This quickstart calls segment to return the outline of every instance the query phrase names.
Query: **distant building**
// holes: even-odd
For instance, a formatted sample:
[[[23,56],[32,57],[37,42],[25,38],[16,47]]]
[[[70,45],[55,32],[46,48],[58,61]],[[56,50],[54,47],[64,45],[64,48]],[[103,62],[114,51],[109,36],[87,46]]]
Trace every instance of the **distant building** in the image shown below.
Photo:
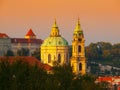
[[[41,39],[37,39],[35,34],[33,33],[32,29],[30,29],[25,36],[25,38],[11,38],[11,50],[15,53],[13,54],[17,55],[17,51],[23,48],[24,48],[29,50],[29,54],[31,57],[31,55],[37,48],[38,50],[43,41]]]
[[[9,38],[7,35],[3,34],[0,36],[2,37],[0,43],[1,43],[0,50],[0,54],[3,55],[4,55],[6,51],[10,48],[14,53],[14,55],[17,55],[17,52],[23,48],[29,50],[29,55],[31,56],[33,52],[37,49],[39,49],[41,52],[41,62],[48,65],[53,66],[55,61],[55,63],[59,63],[61,65],[66,64],[70,64],[73,68],[73,73],[77,74],[76,75],[80,74],[82,75],[86,74],[86,66],[85,49],[85,43],[83,31],[82,32],[81,26],[79,20],[78,21],[76,25],[76,27],[73,34],[72,47],[72,57],[69,56],[69,52],[70,52],[69,46],[67,40],[66,40],[60,35],[58,25],[57,27],[56,20],[55,21],[52,27],[50,35],[47,39],[44,40],[44,43],[41,39],[37,39],[36,36],[32,30],[32,29],[29,30],[25,36],[25,38]]]
[[[41,60],[42,62],[51,66],[53,66],[54,62],[56,62],[60,64],[61,65],[63,65],[65,63],[69,63],[69,48],[68,43],[59,33],[59,29],[56,23],[56,19],[52,27],[52,29],[50,35],[47,39],[46,38],[41,46]]]
[[[0,33],[0,56],[4,56],[6,54],[7,50],[11,49],[11,41],[8,35],[3,33]]]
[[[41,60],[42,62],[51,66],[53,66],[54,62],[58,62],[61,65],[68,63],[70,63],[73,68],[73,73],[77,74],[76,75],[80,74],[82,75],[86,74],[86,66],[85,49],[85,45],[84,45],[85,43],[83,31],[82,31],[79,20],[78,21],[76,27],[73,34],[72,47],[72,56],[70,60],[69,51],[70,53],[69,48],[69,46],[67,41],[59,34],[59,30],[57,25],[55,21],[52,27],[51,33],[49,37],[48,38],[44,40],[43,44],[41,46]]]
[[[95,82],[98,83],[105,83],[106,81],[107,85],[108,86],[104,86],[109,89],[107,90],[120,90],[120,76],[105,76],[103,77],[98,77]]]

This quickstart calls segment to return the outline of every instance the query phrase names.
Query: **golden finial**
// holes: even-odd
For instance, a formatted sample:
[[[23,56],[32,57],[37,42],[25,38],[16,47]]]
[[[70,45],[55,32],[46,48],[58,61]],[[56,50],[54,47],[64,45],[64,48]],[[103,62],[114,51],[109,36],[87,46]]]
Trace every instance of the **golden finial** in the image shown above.
[[[56,19],[55,17],[53,27],[57,27],[56,20]]]
[[[80,25],[80,18],[78,16],[78,25]]]

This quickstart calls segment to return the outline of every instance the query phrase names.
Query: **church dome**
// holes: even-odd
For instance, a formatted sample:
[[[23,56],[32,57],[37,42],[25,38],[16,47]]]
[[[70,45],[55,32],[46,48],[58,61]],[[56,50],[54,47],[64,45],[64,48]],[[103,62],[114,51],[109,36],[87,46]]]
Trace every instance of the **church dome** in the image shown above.
[[[60,36],[58,37],[49,37],[46,39],[44,41],[42,45],[43,46],[68,46],[68,42],[62,37]]]
[[[40,46],[68,46],[68,42],[62,37],[61,36],[59,33],[59,31],[58,27],[56,23],[56,19],[54,23],[55,24],[53,24],[50,36],[46,39],[44,41],[42,45]]]

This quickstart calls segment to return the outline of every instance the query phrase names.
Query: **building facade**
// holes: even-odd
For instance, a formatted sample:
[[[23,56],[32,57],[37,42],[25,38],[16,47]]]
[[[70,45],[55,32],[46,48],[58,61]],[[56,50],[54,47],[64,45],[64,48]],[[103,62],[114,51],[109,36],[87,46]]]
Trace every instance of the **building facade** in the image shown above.
[[[76,27],[73,34],[72,47],[72,56],[70,62],[71,60],[71,65],[73,68],[73,73],[77,74],[78,75],[79,74],[84,75],[86,72],[86,65],[85,50],[85,44],[84,46],[85,43],[83,31],[82,32],[81,26],[78,18],[78,21],[76,25]]]
[[[11,50],[11,41],[8,35],[3,33],[0,33],[0,56],[2,56],[6,55],[7,52],[10,48]]]
[[[11,49],[14,53],[16,56],[18,51],[19,50],[23,48],[29,50],[29,56],[31,56],[33,52],[37,49],[39,50],[39,48],[43,41],[41,39],[37,39],[35,34],[33,33],[32,29],[30,29],[25,36],[25,38],[11,38]]]
[[[55,65],[54,64],[54,62],[56,62],[60,64],[61,65],[65,63],[69,63],[69,47],[68,43],[59,33],[59,29],[56,23],[56,19],[52,27],[50,35],[47,39],[46,38],[41,46],[41,60],[42,62],[51,66]]]

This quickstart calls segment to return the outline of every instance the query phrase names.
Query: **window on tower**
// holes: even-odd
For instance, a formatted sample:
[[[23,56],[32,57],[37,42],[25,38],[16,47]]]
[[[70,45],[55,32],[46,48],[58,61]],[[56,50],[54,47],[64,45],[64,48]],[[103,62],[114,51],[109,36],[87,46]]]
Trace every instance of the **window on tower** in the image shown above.
[[[52,55],[48,54],[48,63],[51,63],[51,56]]]
[[[81,46],[79,44],[78,48],[78,52],[81,52]]]
[[[81,34],[82,33],[79,33],[79,37]]]
[[[80,38],[78,38],[78,41],[82,41],[82,39]]]
[[[79,71],[83,70],[82,69],[82,63],[79,63]]]

